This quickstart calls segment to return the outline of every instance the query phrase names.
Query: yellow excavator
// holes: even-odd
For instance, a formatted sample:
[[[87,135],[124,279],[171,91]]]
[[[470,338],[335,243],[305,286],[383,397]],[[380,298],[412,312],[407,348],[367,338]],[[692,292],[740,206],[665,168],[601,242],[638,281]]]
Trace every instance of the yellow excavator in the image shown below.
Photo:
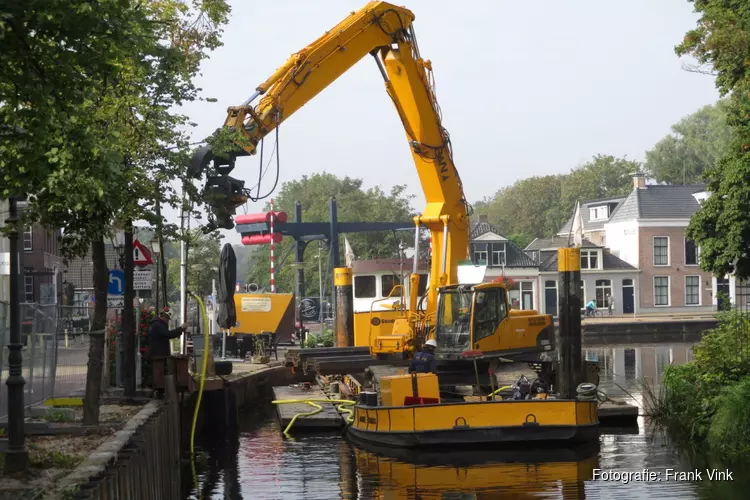
[[[453,158],[450,136],[441,123],[441,112],[434,91],[431,62],[421,57],[413,26],[414,15],[409,9],[374,0],[349,16],[302,50],[294,54],[266,80],[256,87],[255,93],[241,105],[229,108],[224,127],[241,132],[246,139],[239,154],[254,155],[264,137],[273,131],[319,93],[368,54],[373,57],[385,82],[386,93],[391,99],[403,125],[426,200],[426,206],[422,214],[414,218],[416,228],[414,269],[409,282],[408,312],[395,322],[391,335],[381,335],[371,340],[371,354],[376,355],[411,355],[428,336],[437,338],[439,359],[460,359],[468,353],[480,351],[486,357],[546,352],[554,349],[554,328],[551,316],[511,309],[506,288],[500,283],[460,283],[458,265],[467,259],[470,229],[469,208]],[[203,173],[213,163],[205,192],[220,227],[231,228],[234,209],[246,202],[244,183],[226,175],[234,167],[234,158],[217,158],[207,146],[197,152],[193,160],[193,171]],[[418,297],[419,277],[416,264],[420,227],[426,227],[431,235],[431,265],[425,297]]]

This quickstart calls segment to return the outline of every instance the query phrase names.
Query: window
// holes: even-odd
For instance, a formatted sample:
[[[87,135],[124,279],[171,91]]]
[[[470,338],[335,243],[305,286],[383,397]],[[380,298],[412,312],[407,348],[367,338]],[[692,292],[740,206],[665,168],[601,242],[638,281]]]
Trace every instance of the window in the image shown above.
[[[25,302],[29,303],[34,302],[34,276],[24,275],[24,288]]]
[[[506,265],[506,249],[504,243],[492,243],[492,258],[491,265],[500,267]]]
[[[355,276],[354,281],[354,298],[376,298],[376,277],[373,275],[364,275],[362,276]]]
[[[580,285],[580,296],[582,303],[583,304],[587,303],[585,292],[585,281],[581,278]]]
[[[654,279],[654,306],[669,306],[669,278],[665,276],[655,276]]]
[[[685,305],[700,305],[700,276],[685,276]]]
[[[653,241],[654,255],[654,266],[669,266],[669,237],[654,237]]]
[[[475,251],[474,254],[474,263],[478,265],[486,265],[487,263],[487,259],[488,255],[487,251]]]
[[[597,308],[608,308],[608,302],[607,298],[612,292],[612,285],[611,280],[607,279],[598,279],[595,283],[596,304]]]
[[[475,342],[492,335],[506,315],[505,304],[505,290],[497,288],[484,291],[478,291],[476,294],[474,310],[474,340]]]
[[[24,251],[32,251],[33,247],[33,234],[32,229],[30,226],[23,234],[23,247]]]
[[[382,296],[387,297],[391,292],[396,285],[401,285],[401,281],[400,278],[394,275],[382,275],[381,280]],[[397,291],[393,296],[401,296],[401,293]]]
[[[590,220],[594,221],[595,220],[605,220],[609,217],[608,210],[608,206],[604,205],[606,206],[592,207],[590,209]]]
[[[685,239],[685,266],[694,266],[699,265],[699,248],[694,240]]]
[[[598,251],[594,250],[581,250],[581,269],[599,269],[599,255]]]

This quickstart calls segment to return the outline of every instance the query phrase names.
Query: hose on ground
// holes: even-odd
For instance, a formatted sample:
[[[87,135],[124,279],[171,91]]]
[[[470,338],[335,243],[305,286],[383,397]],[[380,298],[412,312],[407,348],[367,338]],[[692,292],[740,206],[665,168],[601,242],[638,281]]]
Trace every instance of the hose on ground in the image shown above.
[[[353,413],[349,406],[355,405],[357,401],[347,400],[335,400],[324,398],[309,398],[305,399],[299,399],[277,400],[272,401],[272,404],[308,404],[314,408],[312,411],[295,414],[286,427],[283,432],[286,437],[290,437],[289,431],[298,418],[312,416],[322,411],[323,407],[315,403],[333,403],[338,405],[337,410],[343,413],[347,413],[346,422],[349,423],[353,422]]]

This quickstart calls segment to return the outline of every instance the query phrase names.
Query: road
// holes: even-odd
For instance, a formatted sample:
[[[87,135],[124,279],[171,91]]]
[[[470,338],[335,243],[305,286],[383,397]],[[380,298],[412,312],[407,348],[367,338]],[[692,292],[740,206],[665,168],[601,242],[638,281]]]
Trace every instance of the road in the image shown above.
[[[42,349],[39,345],[34,346],[33,352],[28,346],[22,350],[23,360],[23,376],[26,383],[24,387],[24,404],[29,405],[39,403],[47,398],[69,396],[85,389],[88,357],[88,339],[70,340],[66,349],[63,338],[58,341],[57,362],[57,370],[54,369],[55,353],[51,340],[47,341],[46,348]],[[0,419],[7,415],[7,386],[6,382],[8,375],[7,356],[8,352],[6,347],[3,351],[2,371],[0,375]]]

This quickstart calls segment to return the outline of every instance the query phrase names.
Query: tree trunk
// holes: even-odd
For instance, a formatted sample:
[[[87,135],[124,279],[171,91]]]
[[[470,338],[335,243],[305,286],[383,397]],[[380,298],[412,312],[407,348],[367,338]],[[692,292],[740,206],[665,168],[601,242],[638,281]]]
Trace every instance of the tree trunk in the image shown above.
[[[105,334],[107,307],[108,271],[105,253],[105,240],[101,239],[92,243],[92,256],[95,303],[93,320],[91,329],[93,333],[90,338],[90,344],[86,385],[83,410],[84,411],[83,420],[83,425],[99,425],[99,407],[103,369],[103,364],[105,344]]]

